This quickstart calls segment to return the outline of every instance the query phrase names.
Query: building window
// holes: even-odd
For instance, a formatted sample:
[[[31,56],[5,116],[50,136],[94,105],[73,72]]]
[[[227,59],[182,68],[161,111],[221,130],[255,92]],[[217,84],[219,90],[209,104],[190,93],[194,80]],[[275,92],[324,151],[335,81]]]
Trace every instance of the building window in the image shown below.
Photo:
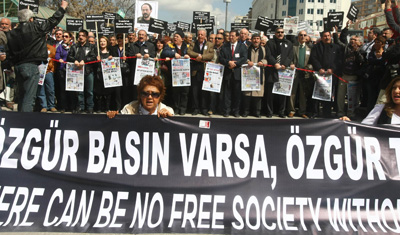
[[[286,5],[287,4],[287,0],[283,0],[283,1],[282,5]]]
[[[330,9],[329,12],[335,12],[335,9]]]
[[[318,0],[318,3],[324,3],[324,0]]]
[[[319,14],[323,15],[323,9],[317,9],[317,14]]]
[[[311,9],[307,9],[307,14],[314,14],[314,9],[310,8]]]
[[[298,2],[303,3],[304,3],[304,0],[301,0]]]
[[[336,0],[330,0],[330,3],[336,3]]]
[[[282,16],[286,16],[286,11],[282,11]]]
[[[319,21],[319,26],[323,26],[323,21]]]
[[[304,9],[299,9],[299,15],[303,15],[304,13]]]
[[[312,2],[313,4],[314,0],[308,0],[308,2]]]

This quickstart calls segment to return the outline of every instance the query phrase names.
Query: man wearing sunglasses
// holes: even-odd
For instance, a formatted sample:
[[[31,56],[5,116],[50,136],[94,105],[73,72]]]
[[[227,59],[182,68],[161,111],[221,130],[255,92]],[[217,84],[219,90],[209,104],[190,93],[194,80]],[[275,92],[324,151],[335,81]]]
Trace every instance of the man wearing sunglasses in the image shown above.
[[[267,117],[272,117],[274,109],[273,105],[274,99],[278,99],[278,115],[282,118],[286,117],[285,114],[286,96],[280,95],[273,95],[272,92],[274,83],[279,81],[278,70],[284,70],[290,67],[293,59],[293,46],[291,42],[284,37],[284,32],[283,28],[278,27],[275,32],[273,39],[269,40],[266,45],[267,60],[269,64],[274,66],[273,68],[269,67],[266,68],[266,86],[264,96],[266,98],[267,108]]]

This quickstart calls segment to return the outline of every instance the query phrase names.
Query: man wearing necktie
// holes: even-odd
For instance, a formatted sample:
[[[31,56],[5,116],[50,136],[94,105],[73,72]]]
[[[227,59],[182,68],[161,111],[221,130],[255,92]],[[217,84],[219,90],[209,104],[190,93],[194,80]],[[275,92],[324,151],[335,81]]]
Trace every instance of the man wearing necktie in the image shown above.
[[[229,34],[229,42],[225,43],[221,48],[219,62],[225,66],[224,72],[224,76],[222,86],[224,96],[223,101],[223,116],[227,118],[232,110],[234,116],[239,117],[240,106],[241,98],[241,66],[247,62],[247,47],[243,44],[238,42],[238,36],[239,36],[237,31],[231,31]]]
[[[289,117],[293,117],[295,113],[296,95],[299,99],[299,105],[298,116],[305,118],[309,118],[306,114],[307,102],[307,97],[311,95],[314,82],[310,73],[305,71],[297,70],[294,78],[291,97],[290,95],[287,106],[287,112]],[[293,69],[298,68],[303,69],[312,70],[312,66],[309,62],[311,52],[311,48],[309,46],[306,42],[307,38],[307,32],[303,30],[298,33],[298,39],[299,45],[293,45],[293,51],[294,55],[293,57],[293,61],[290,67]],[[311,85],[310,81],[311,79]]]

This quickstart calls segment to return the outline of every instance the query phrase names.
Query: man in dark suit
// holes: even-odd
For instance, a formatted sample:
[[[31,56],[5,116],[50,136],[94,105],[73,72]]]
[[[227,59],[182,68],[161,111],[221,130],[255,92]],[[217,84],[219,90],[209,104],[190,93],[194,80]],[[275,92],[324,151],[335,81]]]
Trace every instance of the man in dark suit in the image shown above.
[[[223,108],[223,113],[224,117],[228,117],[232,108],[233,115],[238,118],[239,116],[241,96],[241,66],[247,62],[247,47],[243,44],[238,42],[238,36],[239,36],[237,31],[231,31],[229,34],[229,42],[225,43],[221,49],[220,54],[219,62],[225,66],[223,84],[224,103]]]
[[[272,117],[273,111],[274,96],[272,93],[274,83],[279,81],[278,70],[284,70],[290,66],[293,59],[293,46],[291,42],[284,37],[284,32],[283,28],[278,27],[275,32],[273,39],[269,40],[266,45],[266,51],[268,64],[273,65],[273,68],[269,67],[266,68],[266,81],[267,81],[264,95],[266,99],[267,105],[267,117]],[[281,95],[275,95],[278,100],[279,107],[278,108],[278,115],[283,118],[285,117],[285,111],[286,97]]]
[[[198,29],[197,34],[197,41],[190,44],[188,51],[188,55],[196,61],[191,61],[192,84],[191,82],[192,90],[192,102],[194,110],[192,114],[196,116],[199,112],[200,108],[203,115],[208,115],[209,104],[209,92],[205,91],[202,91],[202,86],[204,78],[205,66],[204,61],[211,61],[214,56],[214,52],[213,43],[206,41],[207,33],[205,29]]]
[[[295,109],[296,97],[298,95],[299,101],[299,105],[298,116],[305,118],[309,118],[306,114],[307,102],[307,97],[311,90],[312,93],[312,85],[313,83],[312,74],[301,70],[297,70],[295,76],[292,89],[292,94],[288,100],[287,111],[289,117],[293,117],[295,113]],[[309,62],[310,55],[311,53],[311,49],[307,43],[307,32],[303,30],[298,33],[298,42],[300,43],[293,46],[293,54],[294,52],[293,62],[291,65],[291,69],[298,68],[303,69],[312,70],[312,66]],[[309,81],[312,80],[311,87]]]
[[[330,75],[335,74],[341,77],[341,72],[342,60],[343,56],[339,45],[332,43],[332,34],[328,31],[324,31],[322,34],[321,41],[313,47],[310,58],[313,68],[313,70],[317,71],[320,75]],[[331,117],[331,109],[333,103],[328,101],[322,101],[323,111],[323,117]],[[315,114],[312,116],[318,115],[318,102],[316,102]],[[332,86],[336,86],[337,81],[334,78]]]

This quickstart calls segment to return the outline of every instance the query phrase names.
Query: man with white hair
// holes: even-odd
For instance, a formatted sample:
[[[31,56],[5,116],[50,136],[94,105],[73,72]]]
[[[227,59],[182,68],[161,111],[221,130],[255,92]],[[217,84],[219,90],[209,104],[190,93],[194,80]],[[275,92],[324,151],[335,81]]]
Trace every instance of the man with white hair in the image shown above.
[[[252,42],[248,41],[249,37],[249,31],[245,28],[244,28],[240,30],[240,34],[239,43],[244,44],[248,49],[251,44],[251,43]]]
[[[192,96],[193,100],[192,104],[194,109],[192,114],[196,116],[199,112],[200,108],[203,115],[208,115],[209,103],[210,105],[209,93],[205,91],[202,91],[202,84],[203,84],[205,68],[204,63],[212,60],[214,56],[214,52],[213,43],[206,41],[207,33],[205,29],[198,29],[197,34],[197,41],[190,44],[188,51],[188,55],[196,61],[191,62],[192,84],[191,82],[192,90]]]
[[[63,0],[61,3],[60,8],[48,19],[42,23],[33,20],[33,12],[28,9],[23,9],[18,12],[19,25],[17,28],[6,33],[8,44],[7,57],[14,65],[18,85],[19,99],[18,112],[32,112],[36,96],[39,79],[39,74],[38,65],[44,62],[47,62],[48,54],[46,42],[46,34],[50,32],[63,18],[69,2]]]

